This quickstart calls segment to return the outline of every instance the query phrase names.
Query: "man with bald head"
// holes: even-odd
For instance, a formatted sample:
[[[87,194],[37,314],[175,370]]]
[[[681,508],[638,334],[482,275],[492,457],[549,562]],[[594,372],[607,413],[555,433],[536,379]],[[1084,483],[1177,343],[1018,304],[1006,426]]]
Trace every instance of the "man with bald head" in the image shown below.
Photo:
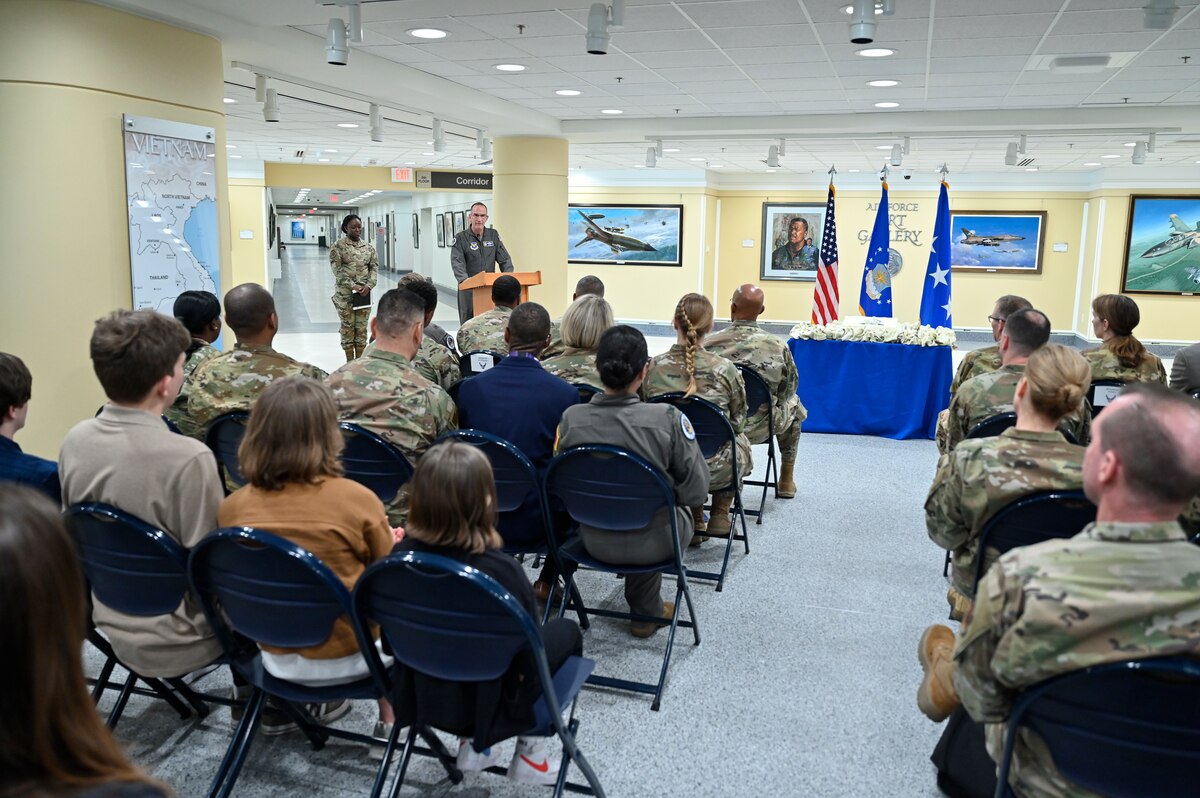
[[[605,293],[605,287],[601,279],[593,275],[586,275],[578,280],[571,301],[574,302],[578,297],[586,295],[596,295],[603,298]],[[566,348],[562,341],[561,332],[561,319],[551,322],[550,341],[538,358],[544,360],[564,354]]]
[[[781,498],[793,498],[795,494],[794,469],[802,423],[808,413],[797,396],[798,374],[795,363],[784,341],[758,327],[757,319],[765,311],[764,294],[761,288],[752,284],[743,284],[733,294],[730,311],[731,325],[706,337],[703,347],[708,351],[750,368],[765,380],[772,394],[770,411],[773,415],[775,432],[779,443],[781,458],[777,495]],[[745,431],[751,444],[768,443],[768,408],[762,406],[748,419]]]
[[[323,381],[327,375],[322,369],[293,359],[274,350],[271,345],[278,330],[278,320],[272,295],[260,285],[247,283],[232,288],[224,298],[225,323],[236,335],[235,349],[212,358],[200,366],[192,377],[193,385],[188,401],[188,415],[203,428],[219,416],[234,411],[248,411],[263,389],[275,379],[299,374]]]

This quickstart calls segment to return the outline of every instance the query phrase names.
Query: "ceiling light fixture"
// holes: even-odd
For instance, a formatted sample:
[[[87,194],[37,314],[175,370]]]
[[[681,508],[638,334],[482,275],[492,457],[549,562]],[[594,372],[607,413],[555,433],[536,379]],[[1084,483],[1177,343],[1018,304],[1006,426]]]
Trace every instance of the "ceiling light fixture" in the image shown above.
[[[848,172],[853,173],[858,173],[862,170],[858,169],[849,169]]]
[[[694,158],[689,158],[690,161],[699,162],[704,161],[707,159],[700,157],[692,157]]]
[[[886,101],[884,102],[878,102],[874,104],[875,107],[883,109],[887,109],[899,107],[899,102],[892,102]]]
[[[710,168],[724,168],[724,164],[709,164]]]
[[[523,71],[527,68],[523,65],[517,64],[498,64],[493,67],[497,70],[507,72],[518,72]]]
[[[1004,163],[1008,166],[1015,166],[1017,162],[1017,143],[1011,142],[1007,145]]]
[[[896,51],[888,48],[867,48],[869,49],[858,50],[857,54],[863,57],[872,58],[887,57],[895,54]]]
[[[579,96],[582,92],[578,90],[568,89],[555,90],[555,94],[561,96]]]
[[[230,144],[226,144],[225,147],[227,149],[236,149],[238,145]]]
[[[876,144],[875,149],[880,150],[890,150],[892,146],[893,145],[882,144],[884,145],[877,145]]]
[[[1092,167],[1101,166],[1102,164],[1098,162],[1086,162],[1082,165],[1088,167]],[[1197,162],[1200,163],[1200,161]]]
[[[1143,27],[1152,30],[1165,30],[1171,27],[1175,14],[1180,8],[1171,0],[1151,0],[1143,7],[1144,15]]]
[[[867,85],[873,87],[892,87],[900,85],[900,81],[888,79],[879,79],[877,80],[872,80],[867,82]]]
[[[238,101],[236,99],[227,97],[223,97],[223,102],[226,104],[234,104]]]
[[[656,148],[652,146],[647,148],[645,162],[646,168],[656,168],[657,159]]]
[[[228,158],[235,159],[241,159],[243,156],[235,154],[232,154],[228,156]]]
[[[770,168],[777,168],[780,166],[779,157],[779,149],[778,145],[770,145],[765,163]]]
[[[419,28],[407,31],[408,35],[418,38],[425,39],[439,39],[444,38],[448,35],[448,31],[434,28]]]
[[[255,101],[260,103],[265,102],[265,94],[267,86],[267,79],[265,75],[255,73]]]
[[[350,129],[354,129],[359,127],[359,125],[355,123],[337,123],[337,127],[341,128]]]
[[[850,40],[852,44],[868,44],[874,42],[877,25],[874,19],[875,5],[874,0],[856,0],[852,5],[851,20],[849,24]]]
[[[664,153],[676,153],[680,152],[680,148],[665,148],[661,151]]]
[[[1021,134],[1019,137],[1017,150],[1019,154],[1026,155],[1027,147],[1027,137],[1025,134]]]
[[[786,157],[786,139],[780,138],[778,141],[778,154],[783,157]]]
[[[1147,146],[1145,142],[1139,141],[1134,148],[1131,158],[1132,163],[1136,165],[1140,165],[1145,163]]]
[[[264,121],[271,123],[278,123],[280,120],[280,116],[278,104],[277,93],[275,89],[267,89],[265,93],[265,98],[262,110]]]
[[[624,0],[612,0],[611,4],[606,6],[603,2],[592,3],[589,9],[585,44],[586,52],[591,55],[607,55],[610,39],[610,31],[623,29],[624,5]]]
[[[318,162],[329,162],[330,160],[331,159],[325,158],[317,158]]]
[[[909,155],[911,151],[911,140],[909,136],[904,136],[902,140],[902,150],[904,155]]]
[[[602,114],[613,115],[618,115],[623,114],[623,110],[615,109],[604,109],[600,111]]]
[[[493,157],[492,141],[488,138],[482,138],[482,143],[480,147],[480,161],[491,161]]]
[[[369,119],[370,127],[369,132],[371,141],[376,142],[383,142],[384,138],[383,127],[383,123],[380,109],[377,104],[370,104],[369,109]]]
[[[1148,153],[1154,153],[1156,149],[1157,137],[1156,133],[1152,132],[1148,134],[1146,146]]]
[[[1136,146],[1138,142],[1125,142],[1123,146],[1132,148]]]
[[[891,150],[890,161],[891,165],[898,167],[902,165],[902,150],[901,145],[897,144],[892,146]]]
[[[1039,171],[1039,167],[1033,166],[1035,167],[1027,167],[1024,171],[1031,172],[1035,172]]]
[[[432,122],[433,147],[435,152],[439,153],[445,150],[445,140],[443,126],[441,120],[435,118]]]
[[[1106,154],[1106,155],[1099,156],[1103,159],[1119,159],[1121,156],[1113,154]]]

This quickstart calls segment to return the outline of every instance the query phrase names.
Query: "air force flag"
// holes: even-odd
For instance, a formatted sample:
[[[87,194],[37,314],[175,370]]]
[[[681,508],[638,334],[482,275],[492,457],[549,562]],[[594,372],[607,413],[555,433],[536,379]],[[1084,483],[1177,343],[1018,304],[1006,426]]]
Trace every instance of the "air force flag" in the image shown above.
[[[948,186],[943,180],[940,190],[933,236],[920,309],[920,324],[935,327],[952,327],[951,307],[951,257],[952,239],[950,229],[950,215],[948,199]]]
[[[860,292],[859,309],[862,316],[892,316],[892,294],[891,289],[892,273],[890,242],[888,188],[887,182],[882,182],[882,194],[870,239]]]

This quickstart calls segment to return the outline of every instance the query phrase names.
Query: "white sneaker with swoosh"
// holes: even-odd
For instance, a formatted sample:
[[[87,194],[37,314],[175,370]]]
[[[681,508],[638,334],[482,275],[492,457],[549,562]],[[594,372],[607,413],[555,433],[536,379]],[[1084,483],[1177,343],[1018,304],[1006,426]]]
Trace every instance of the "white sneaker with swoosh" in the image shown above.
[[[550,760],[547,753],[547,738],[539,737],[519,737],[507,774],[508,778],[518,783],[544,785],[552,785],[556,783],[560,766],[559,762]]]

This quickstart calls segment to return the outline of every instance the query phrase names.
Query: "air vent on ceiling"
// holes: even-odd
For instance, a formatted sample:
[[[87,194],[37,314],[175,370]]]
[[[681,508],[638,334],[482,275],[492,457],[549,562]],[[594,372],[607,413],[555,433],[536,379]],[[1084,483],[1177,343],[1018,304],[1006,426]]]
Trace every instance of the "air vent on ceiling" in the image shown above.
[[[305,150],[297,150],[295,153],[294,157],[301,159],[303,158],[305,154]]]
[[[1024,167],[1030,166],[1034,164],[1035,158],[1028,157],[1018,162],[1017,166]]]
[[[1138,52],[1116,52],[1112,53],[1068,54],[1038,54],[1030,57],[1024,67],[1025,71],[1049,70],[1058,73],[1092,73],[1124,67],[1134,59]]]

